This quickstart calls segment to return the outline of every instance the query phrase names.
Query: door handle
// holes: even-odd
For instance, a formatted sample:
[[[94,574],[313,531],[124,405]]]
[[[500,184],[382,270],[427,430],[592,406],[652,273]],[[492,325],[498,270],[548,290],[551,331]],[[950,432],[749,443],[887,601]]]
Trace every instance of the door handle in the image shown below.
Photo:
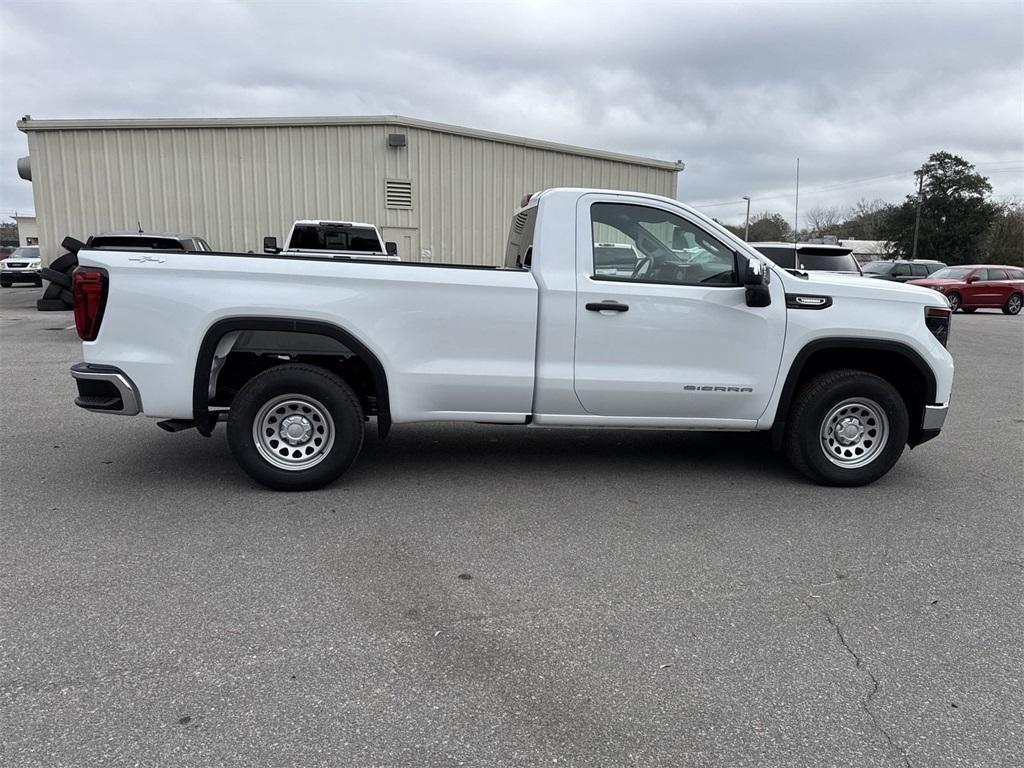
[[[600,302],[586,303],[585,308],[590,311],[607,311],[624,312],[628,311],[629,306],[612,300],[605,300],[607,301]]]

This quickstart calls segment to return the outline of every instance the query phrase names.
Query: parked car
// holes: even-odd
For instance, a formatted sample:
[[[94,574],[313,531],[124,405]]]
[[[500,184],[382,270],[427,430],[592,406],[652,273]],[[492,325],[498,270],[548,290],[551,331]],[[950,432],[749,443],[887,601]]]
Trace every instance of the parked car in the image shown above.
[[[0,287],[8,288],[14,283],[32,283],[38,286],[42,285],[41,263],[40,250],[38,246],[23,246],[14,250],[8,258],[0,262]]]
[[[818,271],[858,275],[862,273],[860,265],[852,255],[852,248],[836,245],[807,243],[755,242],[748,244],[783,269],[790,269],[807,272],[814,272]]]
[[[1024,268],[1004,265],[966,265],[946,267],[931,274],[928,279],[914,280],[909,284],[931,288],[945,295],[953,311],[962,310],[970,314],[980,308],[1000,308],[1005,314],[1014,315],[1019,313],[1024,303]]]
[[[145,250],[168,250],[192,252],[212,252],[210,245],[202,238],[191,234],[171,233],[109,232],[94,235],[88,238],[85,247],[90,249],[101,248],[115,248]]]
[[[877,260],[861,266],[865,277],[902,282],[907,282],[913,280],[927,277],[936,271],[947,266],[943,262],[930,260]]]
[[[948,411],[954,364],[945,347],[951,313],[944,297],[909,286],[820,273],[794,275],[778,267],[710,219],[671,198],[628,192],[554,188],[530,197],[513,217],[502,267],[488,267],[330,258],[317,254],[187,254],[163,262],[104,250],[81,250],[74,278],[75,317],[85,361],[72,367],[80,406],[91,411],[156,417],[167,431],[195,428],[206,436],[224,419],[230,448],[244,471],[267,487],[290,490],[316,489],[338,478],[357,457],[369,416],[383,438],[394,424],[435,421],[687,430],[768,431],[796,468],[820,484],[863,485],[885,475],[904,451],[938,435]],[[601,275],[589,236],[596,226],[612,228],[637,249],[638,263],[630,276]],[[683,263],[671,247],[678,229],[695,234],[707,253],[700,263]]]
[[[4,260],[15,250],[17,246],[0,246],[0,261]]]
[[[360,258],[395,261],[399,261],[396,243],[383,241],[376,226],[368,223],[333,221],[301,220],[294,222],[283,249],[277,247],[276,237],[264,237],[264,252],[271,254],[306,254],[329,255],[341,258]]]

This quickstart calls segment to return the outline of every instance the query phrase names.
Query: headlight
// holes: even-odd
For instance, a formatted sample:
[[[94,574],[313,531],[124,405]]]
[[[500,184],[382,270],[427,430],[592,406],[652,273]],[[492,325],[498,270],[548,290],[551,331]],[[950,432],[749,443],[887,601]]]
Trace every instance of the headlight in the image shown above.
[[[951,310],[946,308],[930,307],[925,307],[925,321],[926,325],[936,338],[944,347],[947,345],[950,328]]]

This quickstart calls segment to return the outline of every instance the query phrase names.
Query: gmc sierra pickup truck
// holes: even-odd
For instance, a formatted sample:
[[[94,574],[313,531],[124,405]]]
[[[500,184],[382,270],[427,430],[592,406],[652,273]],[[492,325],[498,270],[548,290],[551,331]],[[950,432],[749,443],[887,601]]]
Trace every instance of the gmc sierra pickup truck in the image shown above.
[[[783,270],[703,215],[672,199],[644,194],[583,189],[551,189],[527,198],[512,219],[503,266],[494,268],[327,258],[309,254],[177,254],[171,259],[151,252],[81,250],[72,286],[84,361],[72,367],[81,407],[95,411],[158,418],[168,432],[192,427],[208,437],[218,421],[226,421],[228,444],[241,467],[258,482],[279,490],[315,489],[336,480],[358,456],[369,417],[382,437],[397,423],[452,421],[559,427],[651,428],[685,430],[766,431],[800,471],[819,483],[851,486],[869,483],[886,474],[904,451],[936,436],[946,418],[954,365],[946,349],[951,313],[944,296],[927,289],[854,277]],[[630,245],[638,256],[629,271],[594,256],[595,246]],[[682,239],[689,245],[682,255],[671,246]]]

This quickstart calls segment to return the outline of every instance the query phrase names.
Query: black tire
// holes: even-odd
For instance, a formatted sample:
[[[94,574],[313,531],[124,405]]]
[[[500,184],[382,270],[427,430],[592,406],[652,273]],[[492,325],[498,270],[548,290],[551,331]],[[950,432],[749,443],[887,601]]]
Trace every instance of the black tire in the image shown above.
[[[73,308],[74,304],[74,301],[72,292],[66,289],[62,289],[60,292],[60,300],[64,302],[69,308]]]
[[[1024,303],[1024,296],[1018,293],[1014,293],[1008,298],[1002,309],[1003,313],[1009,315],[1015,315],[1019,314]]]
[[[9,282],[4,282],[0,281],[0,287],[5,288],[10,288],[13,284]]]
[[[973,313],[977,311],[977,308],[973,307],[970,307],[964,308],[962,306],[961,311],[965,313]]]
[[[67,311],[71,309],[62,301],[58,299],[51,299],[43,298],[36,301],[37,311]]]
[[[71,277],[63,272],[55,270],[51,268],[43,268],[41,273],[43,279],[67,289],[71,289]]]
[[[908,438],[909,420],[906,405],[896,389],[883,378],[861,371],[844,369],[826,372],[808,381],[796,395],[787,425],[786,450],[789,460],[797,470],[820,484],[838,486],[860,486],[873,482],[886,474],[901,456]],[[843,429],[860,430],[860,436],[839,433],[839,427],[844,424]],[[826,428],[828,423],[835,428],[831,431]]]
[[[955,313],[961,306],[962,300],[960,294],[956,292],[952,292],[946,295],[950,305],[951,311]]]
[[[66,290],[56,283],[52,283],[47,286],[43,293],[43,298],[50,300],[60,300],[61,291]]]
[[[49,265],[49,269],[61,273],[70,273],[74,268],[78,266],[78,259],[76,253],[66,253],[56,259]]]
[[[359,453],[364,438],[364,414],[357,396],[339,376],[323,368],[304,364],[287,364],[272,368],[257,375],[242,387],[232,402],[227,428],[228,442],[233,455],[243,470],[256,481],[274,490],[291,491],[315,490],[333,482],[347,470]],[[287,444],[284,436],[287,425],[306,433],[293,435],[297,443]],[[286,425],[286,420],[295,420],[294,424]]]

